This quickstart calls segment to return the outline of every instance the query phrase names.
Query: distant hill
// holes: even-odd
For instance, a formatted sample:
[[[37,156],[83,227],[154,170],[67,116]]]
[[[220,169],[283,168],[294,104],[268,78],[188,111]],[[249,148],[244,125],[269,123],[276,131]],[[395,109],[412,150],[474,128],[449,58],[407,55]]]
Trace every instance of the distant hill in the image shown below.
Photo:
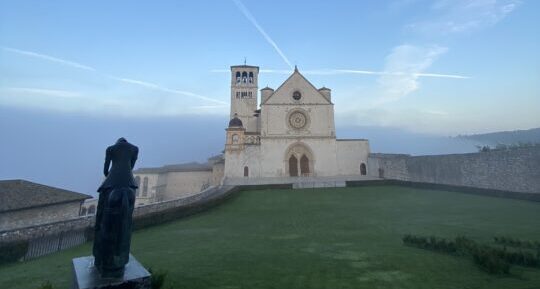
[[[486,145],[491,145],[504,144],[508,145],[522,143],[540,143],[540,128],[532,128],[534,129],[523,130],[507,131],[488,133],[483,134],[461,135],[457,136],[457,138],[465,139],[477,142]]]

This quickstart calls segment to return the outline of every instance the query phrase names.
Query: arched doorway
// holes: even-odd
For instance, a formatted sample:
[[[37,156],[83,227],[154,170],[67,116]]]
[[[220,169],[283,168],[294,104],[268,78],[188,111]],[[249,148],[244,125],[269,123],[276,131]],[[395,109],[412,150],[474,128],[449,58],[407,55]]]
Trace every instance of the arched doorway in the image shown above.
[[[249,170],[248,166],[245,166],[244,169],[244,177],[248,177],[249,175]]]
[[[360,167],[360,171],[361,175],[366,175],[367,173],[367,169],[365,163],[361,163]]]
[[[298,175],[298,161],[295,155],[291,155],[289,159],[289,175],[292,177],[297,177]]]
[[[309,160],[308,158],[305,154],[301,156],[300,163],[301,176],[309,176],[310,171],[309,166]]]
[[[300,176],[304,177],[309,176],[313,176],[314,172],[314,159],[313,154],[310,148],[305,144],[301,142],[296,142],[289,146],[289,147],[286,151],[284,158],[285,172],[287,176],[296,177]]]

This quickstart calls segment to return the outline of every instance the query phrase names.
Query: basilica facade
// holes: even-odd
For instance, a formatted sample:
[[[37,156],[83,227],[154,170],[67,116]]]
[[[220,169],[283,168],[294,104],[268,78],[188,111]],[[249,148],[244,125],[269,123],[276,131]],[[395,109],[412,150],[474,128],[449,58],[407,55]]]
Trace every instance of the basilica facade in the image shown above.
[[[366,177],[368,156],[370,152],[368,140],[362,139],[337,139],[334,120],[334,106],[330,89],[323,87],[318,89],[305,78],[297,68],[277,89],[266,87],[259,91],[259,67],[247,65],[231,66],[231,96],[230,117],[226,129],[225,142],[223,154],[212,157],[204,164],[194,163],[164,166],[159,168],[141,168],[133,172],[140,187],[137,193],[137,204],[145,204],[172,199],[199,192],[210,186],[227,185],[292,183],[333,179],[351,180]]]
[[[224,157],[224,180],[237,179],[239,184],[243,178],[331,177],[339,176],[365,175],[368,155],[370,151],[368,141],[364,139],[337,139],[334,120],[334,107],[330,89],[323,87],[318,89],[305,78],[297,68],[276,90],[266,87],[260,90],[260,106],[258,102],[258,89],[259,67],[246,65],[231,66],[231,96],[230,119],[226,134]]]

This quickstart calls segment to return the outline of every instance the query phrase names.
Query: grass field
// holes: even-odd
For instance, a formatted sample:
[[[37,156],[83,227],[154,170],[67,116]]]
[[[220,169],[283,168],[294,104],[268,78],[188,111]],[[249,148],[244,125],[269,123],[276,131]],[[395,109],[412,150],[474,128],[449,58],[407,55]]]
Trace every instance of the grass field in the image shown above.
[[[401,238],[404,234],[433,235],[452,238],[458,235],[466,235],[480,242],[492,243],[492,237],[502,235],[531,240],[540,240],[540,203],[393,186],[367,187],[334,189],[280,190],[245,191],[223,204],[207,212],[166,224],[134,232],[131,252],[147,267],[168,271],[166,287],[181,288],[356,288],[540,288],[540,270],[513,266],[510,276],[492,276],[480,270],[468,259],[402,246]],[[31,261],[0,267],[0,288],[35,288],[48,279],[57,288],[68,288],[71,283],[71,259],[78,256],[89,255],[91,246],[88,244]]]

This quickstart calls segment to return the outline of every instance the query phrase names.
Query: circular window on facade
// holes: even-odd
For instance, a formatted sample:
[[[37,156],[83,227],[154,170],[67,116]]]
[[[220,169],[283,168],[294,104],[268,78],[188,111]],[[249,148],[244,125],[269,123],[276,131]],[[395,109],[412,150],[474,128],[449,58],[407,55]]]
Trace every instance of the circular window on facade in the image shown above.
[[[302,96],[300,92],[299,91],[295,91],[294,93],[293,91],[293,99],[296,100],[300,100]]]
[[[296,112],[291,113],[289,117],[289,123],[292,128],[297,129],[302,129],[306,127],[308,120],[305,114],[299,111],[294,111]]]

